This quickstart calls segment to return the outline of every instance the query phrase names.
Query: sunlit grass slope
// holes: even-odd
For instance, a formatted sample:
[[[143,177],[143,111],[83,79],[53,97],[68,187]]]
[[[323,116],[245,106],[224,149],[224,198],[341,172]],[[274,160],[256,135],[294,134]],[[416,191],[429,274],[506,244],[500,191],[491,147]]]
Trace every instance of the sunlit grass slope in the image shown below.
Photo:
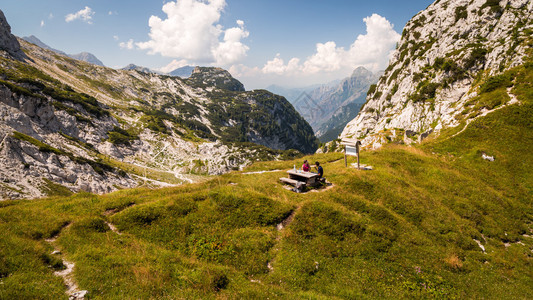
[[[61,258],[76,262],[75,277],[81,289],[88,290],[90,299],[195,298],[293,299],[390,298],[446,298],[533,299],[533,173],[533,109],[531,64],[513,70],[513,92],[522,104],[508,106],[470,123],[464,131],[454,136],[461,128],[452,129],[418,147],[391,145],[374,152],[362,152],[362,163],[373,165],[374,171],[362,171],[345,167],[341,154],[325,154],[305,157],[313,162],[319,160],[324,166],[327,179],[335,185],[330,189],[300,195],[287,190],[277,181],[295,164],[300,165],[302,161],[262,162],[251,166],[247,171],[272,170],[261,174],[230,173],[200,184],[155,190],[140,189],[126,190],[103,196],[84,194],[30,201],[0,201],[0,299],[67,297],[61,279],[53,275],[53,271],[62,268]],[[52,247],[44,239],[57,235],[62,257],[51,255]],[[494,162],[482,160],[481,152],[496,157]],[[108,224],[116,225],[118,233],[111,230]],[[506,90],[508,84],[494,88]]]

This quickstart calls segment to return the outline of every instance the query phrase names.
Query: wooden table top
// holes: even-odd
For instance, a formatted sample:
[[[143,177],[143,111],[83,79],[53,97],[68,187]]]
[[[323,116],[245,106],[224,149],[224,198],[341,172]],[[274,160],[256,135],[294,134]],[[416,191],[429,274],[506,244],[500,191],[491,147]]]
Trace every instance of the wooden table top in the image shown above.
[[[299,170],[296,171],[296,172],[292,169],[290,170],[288,170],[287,173],[291,175],[303,177],[308,179],[316,177],[319,177],[319,174],[317,173],[310,172],[306,172]]]

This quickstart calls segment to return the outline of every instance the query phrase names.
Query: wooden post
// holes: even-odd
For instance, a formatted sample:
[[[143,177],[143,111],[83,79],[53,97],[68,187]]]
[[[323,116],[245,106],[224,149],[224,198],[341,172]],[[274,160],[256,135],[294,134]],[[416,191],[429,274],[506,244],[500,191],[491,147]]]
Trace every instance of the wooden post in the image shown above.
[[[359,140],[356,144],[357,158],[357,162],[358,170],[360,170],[360,160],[359,149],[360,143]]]
[[[345,163],[345,167],[347,167],[347,162],[346,147],[347,147],[345,144],[344,158]]]

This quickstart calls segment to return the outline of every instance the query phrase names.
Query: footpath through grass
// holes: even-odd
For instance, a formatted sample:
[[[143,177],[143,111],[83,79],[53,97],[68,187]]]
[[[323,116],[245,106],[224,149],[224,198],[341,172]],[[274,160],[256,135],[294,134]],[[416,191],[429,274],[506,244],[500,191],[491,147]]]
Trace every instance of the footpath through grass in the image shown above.
[[[336,186],[326,191],[297,194],[284,189],[277,179],[286,175],[285,170],[302,161],[268,162],[257,163],[245,171],[278,170],[282,171],[246,175],[236,171],[202,183],[155,190],[142,189],[126,190],[102,196],[83,194],[29,201],[0,201],[0,299],[45,298],[67,298],[62,281],[52,273],[62,268],[61,257],[76,263],[74,274],[81,289],[88,290],[90,299],[198,298],[293,299],[390,298],[533,298],[533,173],[533,110],[531,66],[515,69],[513,92],[522,103],[501,109],[471,123],[465,131],[450,139],[454,129],[418,147],[388,146],[376,152],[362,152],[362,163],[374,166],[373,172],[344,167],[341,154],[324,154],[304,157],[312,162],[319,160],[324,167],[327,179]],[[45,239],[56,235],[62,256],[51,255],[52,248]],[[482,152],[496,157],[494,163],[481,159]],[[108,223],[117,227],[120,234],[111,230]],[[283,222],[286,226],[279,231],[277,225]]]

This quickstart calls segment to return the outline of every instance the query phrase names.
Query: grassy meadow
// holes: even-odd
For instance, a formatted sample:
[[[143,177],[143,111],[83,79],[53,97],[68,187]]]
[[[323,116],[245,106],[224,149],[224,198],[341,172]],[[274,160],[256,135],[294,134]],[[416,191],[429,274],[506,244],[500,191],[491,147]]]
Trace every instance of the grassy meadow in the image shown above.
[[[68,299],[63,281],[52,273],[63,268],[62,258],[75,263],[74,276],[80,289],[88,291],[87,299],[242,299],[442,298],[533,299],[533,108],[531,64],[512,70],[512,91],[522,103],[501,109],[474,121],[463,131],[455,136],[465,125],[450,129],[418,146],[388,145],[377,151],[362,153],[362,163],[374,166],[374,171],[363,171],[344,167],[342,154],[332,153],[304,157],[312,161],[320,161],[333,188],[299,194],[286,190],[277,178],[286,176],[285,170],[302,161],[258,162],[244,171],[274,171],[260,174],[229,173],[202,183],[154,190],[146,189],[124,190],[102,196],[85,193],[27,201],[2,201],[0,207],[0,299]],[[483,152],[496,158],[493,163],[480,158]],[[507,83],[486,92],[493,93],[507,89]],[[61,250],[61,255],[51,254],[53,245]],[[487,95],[481,93],[478,100],[481,106]],[[57,240],[51,243],[44,240],[55,236]]]

